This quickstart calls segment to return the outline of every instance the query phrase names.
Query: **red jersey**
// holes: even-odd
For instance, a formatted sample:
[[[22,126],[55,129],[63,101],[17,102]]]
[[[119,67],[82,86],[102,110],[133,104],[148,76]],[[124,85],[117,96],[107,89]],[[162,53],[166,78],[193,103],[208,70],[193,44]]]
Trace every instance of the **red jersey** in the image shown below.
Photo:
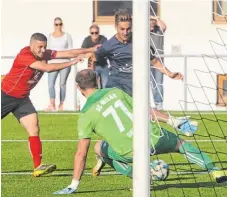
[[[23,98],[29,96],[31,89],[33,89],[42,77],[43,73],[42,71],[37,70],[30,67],[31,64],[37,61],[47,61],[55,58],[56,56],[56,51],[48,50],[46,50],[42,59],[41,60],[35,57],[31,51],[29,46],[22,49],[15,59],[12,67],[10,71],[4,78],[2,82],[1,90],[8,95],[14,97],[19,98]]]

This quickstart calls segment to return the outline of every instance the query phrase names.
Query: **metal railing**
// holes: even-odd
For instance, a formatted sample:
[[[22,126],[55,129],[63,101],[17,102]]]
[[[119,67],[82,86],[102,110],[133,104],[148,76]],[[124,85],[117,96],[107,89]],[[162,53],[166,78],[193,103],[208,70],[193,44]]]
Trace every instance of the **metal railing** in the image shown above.
[[[214,55],[210,55],[200,54],[202,55],[196,54],[185,54],[177,55],[165,54],[163,55],[159,55],[159,57],[168,58],[183,58],[184,60],[183,67],[184,65],[184,73],[183,71],[184,77],[183,83],[184,101],[184,110],[187,111],[188,107],[187,99],[188,95],[187,87],[188,83],[188,75],[187,71],[188,67],[188,59],[191,58],[203,58],[203,57],[216,59],[219,58],[227,58],[227,55],[225,54]],[[13,59],[16,57],[14,56],[1,56],[1,59]],[[77,95],[74,96],[76,96],[75,103],[76,105],[77,101]],[[75,70],[75,75],[76,73],[76,68]],[[227,62],[227,59],[225,59],[226,60]],[[76,91],[75,93],[77,94]]]

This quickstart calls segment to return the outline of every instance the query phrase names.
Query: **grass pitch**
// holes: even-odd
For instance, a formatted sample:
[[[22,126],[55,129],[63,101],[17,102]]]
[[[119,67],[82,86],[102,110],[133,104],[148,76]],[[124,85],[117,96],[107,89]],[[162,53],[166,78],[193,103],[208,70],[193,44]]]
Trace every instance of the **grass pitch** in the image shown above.
[[[63,141],[66,140],[77,140],[77,121],[78,115],[66,115],[68,114],[58,115],[43,114],[39,115],[42,140],[64,140],[62,141],[43,141],[43,163],[53,163],[57,165],[57,171],[50,175],[37,178],[31,176],[33,166],[32,162],[26,141],[19,142],[14,140],[27,140],[27,135],[23,128],[18,123],[16,119],[11,115],[2,120],[2,197],[50,197],[55,196],[52,193],[70,184],[72,176],[73,160],[77,145],[77,141]],[[227,197],[227,184],[217,185],[209,175],[194,164],[189,164],[185,158],[181,155],[175,154],[161,155],[157,157],[164,160],[170,165],[171,173],[166,181],[162,181],[151,184],[151,191],[152,197],[156,196],[167,197],[182,197],[180,196],[195,197],[201,196],[208,197]],[[92,169],[95,164],[95,158],[93,148],[96,141],[92,141],[88,156],[85,174],[82,179],[77,193],[70,196],[93,197],[131,197],[133,192],[129,190],[132,188],[132,180],[118,174],[108,166],[106,166],[101,176],[93,178],[90,174]],[[199,120],[199,130],[194,137],[188,137],[180,136],[187,140],[191,140],[193,144],[197,146],[203,151],[207,152],[214,161],[217,166],[227,169],[227,114],[206,115],[200,116],[196,115],[192,115],[194,119]],[[172,128],[163,124],[163,127],[175,132]],[[94,135],[93,140],[98,138]],[[212,142],[210,140],[217,140]]]

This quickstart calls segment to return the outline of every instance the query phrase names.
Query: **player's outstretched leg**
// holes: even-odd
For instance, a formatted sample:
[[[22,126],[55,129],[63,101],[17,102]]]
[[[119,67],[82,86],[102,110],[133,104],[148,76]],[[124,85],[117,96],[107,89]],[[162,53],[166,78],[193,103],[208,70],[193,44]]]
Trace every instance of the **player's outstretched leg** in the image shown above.
[[[185,156],[191,163],[194,163],[207,170],[213,176],[217,183],[220,183],[227,182],[227,173],[224,171],[215,166],[213,162],[209,156],[201,151],[196,147],[195,148],[192,144],[188,143],[181,139],[180,140],[179,138],[177,147],[179,152]]]
[[[123,175],[127,176],[131,178],[132,176],[132,166],[131,166],[127,163],[132,161],[132,159],[127,159],[120,156],[109,146],[107,142],[103,141],[98,141],[95,146],[95,151],[98,156],[97,163],[92,172],[93,176],[98,176],[106,163],[116,170],[116,171],[121,173]]]
[[[30,114],[21,118],[20,117],[20,122],[24,128],[25,128],[29,135],[29,147],[32,158],[33,159],[34,169],[33,175],[36,177],[53,172],[56,168],[56,165],[50,164],[41,164],[42,156],[42,146],[41,141],[39,135],[39,131],[38,118],[36,113],[32,113],[34,114]]]
[[[126,176],[130,178],[132,178],[132,172],[133,174],[132,167],[133,166],[131,166],[127,163],[120,161],[115,160],[105,157],[100,158],[106,163],[116,170],[118,172],[125,176]]]
[[[155,146],[154,150],[150,151],[156,154],[162,154],[166,153],[177,152],[183,154],[187,158],[189,162],[194,163],[207,170],[213,176],[217,183],[227,182],[227,176],[224,171],[223,171],[214,165],[213,161],[210,159],[208,155],[202,152],[196,147],[195,147],[191,144],[186,142],[183,140],[179,138],[173,133],[166,130],[162,128],[162,135],[159,140]]]

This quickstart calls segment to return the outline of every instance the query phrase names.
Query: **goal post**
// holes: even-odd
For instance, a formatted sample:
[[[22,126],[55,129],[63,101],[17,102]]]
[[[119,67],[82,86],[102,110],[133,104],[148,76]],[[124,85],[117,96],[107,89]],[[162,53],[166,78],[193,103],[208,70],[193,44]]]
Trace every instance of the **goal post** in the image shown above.
[[[150,61],[149,55],[150,51],[149,26],[149,17],[150,1],[146,0],[133,0],[133,66],[133,127],[134,131],[133,142],[134,153],[133,160],[133,197],[150,197],[150,163],[149,126],[150,117],[149,102],[149,79],[150,71],[149,67]]]

